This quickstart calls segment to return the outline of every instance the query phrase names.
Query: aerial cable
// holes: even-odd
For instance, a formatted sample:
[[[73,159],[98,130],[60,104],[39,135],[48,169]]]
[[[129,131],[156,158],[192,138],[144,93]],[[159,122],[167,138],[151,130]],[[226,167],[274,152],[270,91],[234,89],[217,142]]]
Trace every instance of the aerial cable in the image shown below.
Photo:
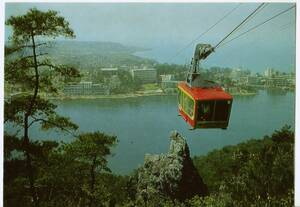
[[[243,25],[247,24],[251,19],[252,19],[265,8],[268,4],[269,3],[265,3],[262,7],[257,10],[252,16],[239,27],[235,32],[235,33],[243,27]]]
[[[182,52],[193,44],[193,43],[199,39],[211,30],[217,25],[221,22],[233,12],[242,4],[240,2],[239,4],[228,12],[223,16],[215,23],[211,26],[205,31],[198,36],[190,42],[183,48],[180,50],[172,57],[169,59],[171,60],[176,57]]]
[[[292,21],[288,23],[281,26],[279,29],[281,31],[288,29],[291,25],[292,27],[294,23],[295,25],[295,21]]]
[[[219,47],[221,43],[225,41],[226,39],[236,31],[249,19],[262,7],[266,4],[264,3],[262,3],[250,14],[238,25],[227,35],[218,43],[214,46],[215,49]]]
[[[239,28],[235,30],[236,31],[230,34],[232,35],[236,33],[246,24],[252,19],[265,8],[268,4],[269,3],[266,3],[261,7],[251,16],[243,23],[241,24]],[[226,42],[222,42],[224,43],[219,44],[218,48],[224,46],[222,45],[226,44]]]
[[[266,23],[285,13],[294,8],[295,8],[295,6],[291,6],[293,7],[290,7],[287,9],[283,11],[278,13],[270,18],[260,23],[244,32],[237,36],[231,39],[223,44],[221,45],[223,46],[236,39],[246,34],[247,33],[252,31]]]

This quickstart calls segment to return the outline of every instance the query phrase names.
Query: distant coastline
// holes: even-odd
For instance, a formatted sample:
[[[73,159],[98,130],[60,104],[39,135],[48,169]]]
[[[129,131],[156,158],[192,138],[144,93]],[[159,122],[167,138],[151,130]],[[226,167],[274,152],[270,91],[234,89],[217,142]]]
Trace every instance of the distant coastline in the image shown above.
[[[104,95],[95,95],[77,96],[60,96],[50,97],[47,99],[60,100],[66,100],[83,99],[118,99],[135,98],[140,97],[157,96],[175,95],[177,94],[154,93],[142,94],[133,93],[135,94],[122,94]]]
[[[71,96],[67,96],[62,94],[57,96],[46,96],[45,94],[41,94],[41,96],[50,100],[67,100],[86,99],[119,99],[136,98],[140,97],[159,96],[175,96],[178,94],[176,93],[169,93],[159,92],[155,92],[151,91],[153,92],[143,93],[144,92],[138,93],[131,93],[121,94],[101,95],[89,95]],[[233,96],[254,96],[260,93],[258,92],[238,92],[236,93],[229,93]],[[8,97],[5,97],[5,99],[8,99]]]
[[[58,96],[48,97],[48,99],[53,100],[67,100],[86,99],[117,99],[136,98],[140,97],[159,96],[175,96],[178,94],[176,93],[164,93],[159,92],[155,93],[139,93],[121,94],[103,95],[91,95],[81,96]],[[251,93],[233,93],[230,95],[235,96],[253,96],[259,94],[257,93],[253,92]]]

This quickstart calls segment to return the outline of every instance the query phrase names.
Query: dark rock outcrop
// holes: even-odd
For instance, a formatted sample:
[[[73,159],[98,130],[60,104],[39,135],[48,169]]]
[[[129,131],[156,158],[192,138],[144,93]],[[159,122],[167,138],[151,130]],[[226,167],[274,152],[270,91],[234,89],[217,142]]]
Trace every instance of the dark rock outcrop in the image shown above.
[[[146,202],[152,200],[157,200],[158,198],[177,199],[181,201],[196,195],[203,196],[208,194],[208,190],[202,179],[198,173],[190,157],[189,147],[188,146],[185,139],[178,133],[175,130],[170,137],[171,140],[169,152],[167,154],[153,155],[145,154],[144,166],[140,168],[138,174],[137,197],[138,201]]]

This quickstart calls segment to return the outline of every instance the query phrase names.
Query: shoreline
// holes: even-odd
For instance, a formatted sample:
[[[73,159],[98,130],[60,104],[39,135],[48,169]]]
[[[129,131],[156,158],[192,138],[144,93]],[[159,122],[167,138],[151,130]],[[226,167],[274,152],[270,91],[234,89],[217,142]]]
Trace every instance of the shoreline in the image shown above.
[[[148,94],[122,94],[104,95],[95,95],[77,96],[62,96],[52,97],[48,97],[48,99],[55,100],[66,100],[83,99],[119,99],[136,98],[140,97],[157,96],[162,96],[173,95],[177,95],[175,94],[155,93],[150,93]]]
[[[143,94],[139,94],[133,93],[135,94],[122,94],[104,95],[99,95],[73,96],[62,96],[52,97],[48,97],[48,99],[53,100],[67,100],[86,99],[119,99],[136,98],[140,97],[159,96],[175,96],[178,94],[176,93],[153,93]],[[257,93],[233,93],[230,95],[235,96],[253,96],[259,94]]]
[[[231,93],[232,96],[253,96],[259,94],[258,92],[251,92],[247,93]]]

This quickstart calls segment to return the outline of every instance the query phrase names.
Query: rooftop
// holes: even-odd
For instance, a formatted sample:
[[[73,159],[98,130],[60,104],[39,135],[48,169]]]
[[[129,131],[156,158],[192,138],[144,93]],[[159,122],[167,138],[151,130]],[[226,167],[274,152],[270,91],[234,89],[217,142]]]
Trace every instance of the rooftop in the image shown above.
[[[192,96],[196,100],[230,100],[228,99],[232,100],[232,96],[224,91],[223,90],[221,87],[203,88],[197,87],[191,88],[185,83],[187,82],[180,82],[178,86],[178,87],[182,89],[187,93]]]

